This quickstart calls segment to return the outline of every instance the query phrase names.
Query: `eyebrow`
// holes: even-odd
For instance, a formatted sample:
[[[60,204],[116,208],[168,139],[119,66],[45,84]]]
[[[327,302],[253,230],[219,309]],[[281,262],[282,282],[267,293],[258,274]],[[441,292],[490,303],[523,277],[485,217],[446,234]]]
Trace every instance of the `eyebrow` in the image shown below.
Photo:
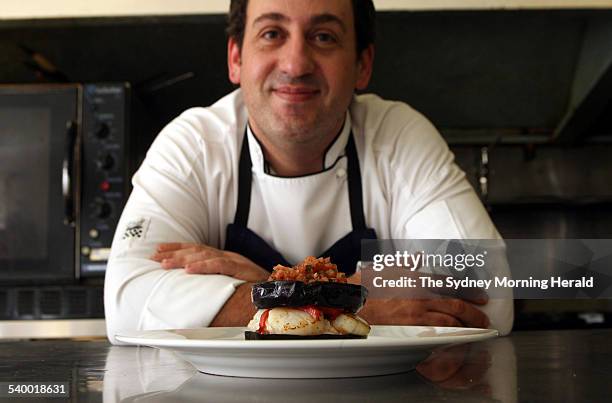
[[[311,25],[315,25],[327,23],[335,23],[340,27],[343,32],[346,32],[346,27],[342,20],[334,14],[324,13],[325,14],[320,14],[312,17],[310,21]]]
[[[278,21],[276,22],[284,21],[288,21],[288,17],[280,13],[275,13],[271,12],[273,13],[266,13],[261,15],[254,20],[252,24],[254,26],[267,20]]]
[[[340,27],[343,32],[346,32],[346,26],[340,18],[333,14],[327,13],[323,13],[311,17],[310,22],[311,25],[315,25],[327,23],[335,23]],[[252,24],[254,26],[267,20],[270,20],[278,22],[286,22],[290,19],[288,17],[280,13],[270,12],[272,13],[266,13],[261,15],[254,20]]]

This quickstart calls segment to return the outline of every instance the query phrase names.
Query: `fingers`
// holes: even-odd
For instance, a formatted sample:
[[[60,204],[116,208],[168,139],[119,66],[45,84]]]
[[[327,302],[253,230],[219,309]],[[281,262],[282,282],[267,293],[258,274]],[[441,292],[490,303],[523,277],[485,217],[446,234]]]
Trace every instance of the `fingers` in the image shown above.
[[[486,314],[485,314],[467,302],[459,299],[432,299],[428,301],[428,311],[431,311],[443,313],[450,315],[458,319],[463,325],[468,327],[487,328],[489,325],[489,320]]]
[[[160,261],[162,268],[168,269],[184,267],[189,264],[199,261],[221,257],[224,255],[219,251],[206,249],[206,250],[197,251],[185,250],[189,252],[178,252],[173,256],[169,258],[165,258]]]
[[[221,257],[216,257],[207,259],[194,261],[185,266],[185,271],[190,274],[221,274],[234,277],[238,274],[239,270],[237,270],[237,264],[228,260],[228,259]]]
[[[362,281],[362,276],[361,272],[357,273],[356,273],[351,276],[347,278],[347,282],[351,284],[361,285]]]
[[[475,304],[481,305],[485,305],[488,301],[488,295],[484,289],[475,287],[466,288],[461,287],[457,290],[445,287],[439,288],[428,288],[433,292],[440,295],[452,297],[468,301]]]
[[[468,288],[460,288],[457,295],[461,299],[480,305],[485,305],[489,299],[488,295],[484,289],[475,287]]]
[[[178,243],[174,242],[176,243],[162,243],[157,245],[156,250],[158,253],[161,252],[168,252],[193,247],[198,245],[194,243]]]
[[[479,305],[483,305],[487,303],[489,298],[488,295],[484,289],[477,287],[460,287],[457,289],[446,287],[429,287],[428,289],[436,294],[448,296],[468,301]],[[419,274],[420,276],[433,278],[433,279],[445,281],[447,276],[432,274]]]
[[[182,256],[188,253],[192,253],[198,250],[198,245],[194,244],[184,244],[174,243],[172,244],[161,244],[157,246],[156,251],[150,258],[155,261],[161,262],[162,260],[172,258],[178,256]]]
[[[253,282],[264,281],[268,276],[268,272],[250,262],[248,263],[231,259],[224,257],[216,257],[208,259],[197,261],[190,263],[185,266],[185,271],[190,274],[220,274],[230,276],[244,281]]]
[[[206,245],[185,243],[174,243],[170,244],[162,244],[158,245],[157,250],[158,250],[155,254],[151,256],[152,260],[160,262],[166,259],[174,259],[181,258],[195,254],[206,252],[213,256],[220,256],[223,252],[218,249]],[[168,251],[164,249],[168,247]]]
[[[201,253],[197,247],[192,247],[185,249],[180,249],[175,251],[159,253],[155,255],[153,260],[160,261],[171,260],[182,261],[185,257],[196,254]]]
[[[268,277],[269,273],[248,259],[236,253],[220,250],[216,248],[205,245],[193,243],[162,243],[157,246],[155,254],[150,259],[159,262],[163,269],[171,269],[184,268],[186,273],[191,274],[220,274],[251,282],[265,281]]]
[[[463,327],[463,324],[456,318],[450,315],[443,313],[430,311],[423,314],[423,321],[425,325],[430,326],[453,327]]]
[[[360,316],[367,320],[370,324],[383,325],[408,325],[431,326],[463,327],[462,323],[456,316],[431,309],[429,305],[429,300],[419,299],[388,300],[372,299],[368,299],[358,316]]]

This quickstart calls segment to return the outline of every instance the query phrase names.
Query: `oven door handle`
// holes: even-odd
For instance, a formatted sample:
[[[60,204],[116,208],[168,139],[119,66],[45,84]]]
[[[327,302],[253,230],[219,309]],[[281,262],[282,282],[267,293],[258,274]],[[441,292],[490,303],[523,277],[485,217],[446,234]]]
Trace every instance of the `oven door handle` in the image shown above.
[[[66,127],[66,147],[65,154],[62,166],[62,191],[64,202],[64,224],[68,226],[75,226],[74,200],[75,200],[74,194],[75,152],[75,148],[77,136],[77,124],[73,121],[68,121]]]

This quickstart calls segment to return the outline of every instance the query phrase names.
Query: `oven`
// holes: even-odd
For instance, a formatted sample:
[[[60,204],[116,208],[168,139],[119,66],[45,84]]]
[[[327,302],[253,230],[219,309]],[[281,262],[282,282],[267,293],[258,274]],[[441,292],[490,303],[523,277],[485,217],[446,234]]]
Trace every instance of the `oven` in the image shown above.
[[[98,84],[24,85],[0,85],[0,319],[19,319],[103,317],[102,289],[104,273],[113,235],[129,190],[129,178],[134,168],[128,164],[131,108],[130,86],[126,83],[102,83]]]

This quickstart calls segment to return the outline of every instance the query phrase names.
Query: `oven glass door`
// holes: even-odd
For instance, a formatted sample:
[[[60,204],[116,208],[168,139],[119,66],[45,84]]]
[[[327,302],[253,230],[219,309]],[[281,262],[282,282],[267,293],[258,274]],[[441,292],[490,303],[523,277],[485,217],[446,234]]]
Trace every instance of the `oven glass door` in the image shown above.
[[[0,284],[66,283],[75,279],[75,228],[64,222],[67,208],[62,185],[67,186],[66,180],[71,179],[74,186],[74,179],[63,176],[64,161],[69,155],[69,142],[74,141],[76,131],[67,134],[67,122],[78,123],[78,88],[74,86],[0,86]]]

